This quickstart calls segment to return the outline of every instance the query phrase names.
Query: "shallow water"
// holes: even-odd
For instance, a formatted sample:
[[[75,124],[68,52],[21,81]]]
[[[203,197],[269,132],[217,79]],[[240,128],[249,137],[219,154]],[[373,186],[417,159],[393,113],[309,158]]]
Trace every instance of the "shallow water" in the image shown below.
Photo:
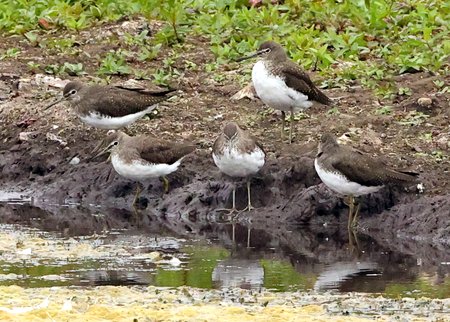
[[[117,209],[82,208],[76,205],[62,207],[49,205],[38,207],[18,202],[0,203],[0,215],[3,223],[0,227],[0,285],[17,285],[27,287],[123,285],[187,286],[216,289],[234,287],[257,290],[262,288],[278,291],[309,291],[362,292],[380,294],[390,297],[420,297],[443,298],[450,297],[450,253],[448,249],[410,241],[386,241],[381,245],[368,237],[348,235],[343,227],[278,227],[273,230],[261,229],[246,223],[210,222],[193,222],[188,218],[168,219],[139,214]]]

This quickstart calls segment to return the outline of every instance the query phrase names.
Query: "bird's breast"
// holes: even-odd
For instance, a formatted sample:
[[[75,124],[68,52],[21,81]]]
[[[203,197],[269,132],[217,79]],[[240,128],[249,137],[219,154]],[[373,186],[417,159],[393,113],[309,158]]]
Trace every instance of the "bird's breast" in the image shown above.
[[[308,96],[287,86],[283,76],[281,75],[275,75],[264,61],[258,61],[254,66],[252,70],[252,79],[253,85],[257,94],[264,103],[273,108],[284,111],[290,111],[291,108],[298,110],[309,108],[313,104],[308,100]]]
[[[117,173],[122,176],[129,179],[140,181],[150,178],[161,177],[169,174],[177,170],[180,164],[182,159],[180,159],[172,164],[168,164],[164,163],[158,164],[149,163],[142,159],[132,160],[126,160],[121,158],[119,154],[113,154],[111,157],[111,161],[114,168]]]
[[[257,146],[253,151],[249,152],[243,152],[238,150],[234,147],[226,146],[221,152],[217,153],[213,153],[213,158],[216,165],[222,172],[230,176],[235,177],[246,177],[253,174],[257,173],[261,169],[265,162],[265,155],[263,151]]]

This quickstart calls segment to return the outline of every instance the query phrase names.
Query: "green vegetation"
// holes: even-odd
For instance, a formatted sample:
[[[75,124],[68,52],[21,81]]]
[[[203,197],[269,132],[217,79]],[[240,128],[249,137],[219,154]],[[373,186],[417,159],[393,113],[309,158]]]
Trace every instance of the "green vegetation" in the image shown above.
[[[421,112],[415,111],[410,111],[402,120],[398,122],[399,124],[412,126],[416,126],[421,124],[426,121],[429,117],[430,116]]]
[[[228,62],[256,48],[261,41],[271,38],[282,43],[289,52],[292,58],[308,69],[316,68],[327,77],[335,79],[324,86],[344,86],[349,80],[360,79],[365,86],[375,87],[374,81],[389,80],[392,75],[409,72],[426,71],[441,72],[448,71],[448,57],[450,53],[450,36],[449,32],[450,2],[446,1],[407,0],[401,2],[390,0],[365,1],[361,0],[341,1],[328,0],[308,1],[287,0],[281,5],[266,3],[258,8],[249,7],[247,0],[102,0],[98,1],[84,0],[79,1],[65,0],[0,1],[0,28],[4,33],[21,34],[32,44],[40,43],[38,33],[49,33],[56,28],[77,31],[98,24],[133,15],[142,15],[146,18],[166,22],[151,40],[151,45],[143,42],[145,35],[140,35],[140,39],[127,39],[141,47],[138,54],[140,60],[153,59],[158,53],[161,45],[173,46],[177,53],[182,52],[185,39],[190,36],[202,35],[209,40],[210,48],[218,63]],[[102,60],[99,74],[127,74],[132,72],[124,63],[123,58],[110,54]],[[64,42],[74,41],[69,38],[59,39],[57,46],[64,46]],[[16,52],[10,51],[0,57],[14,57]],[[401,89],[395,91],[402,95],[409,95],[408,91]],[[436,83],[446,91],[448,87]]]
[[[115,75],[113,74],[122,75],[131,74],[131,68],[126,64],[125,60],[127,53],[120,50],[115,52],[113,51],[107,53],[106,57],[101,61],[101,65],[99,69],[99,74],[108,75]]]

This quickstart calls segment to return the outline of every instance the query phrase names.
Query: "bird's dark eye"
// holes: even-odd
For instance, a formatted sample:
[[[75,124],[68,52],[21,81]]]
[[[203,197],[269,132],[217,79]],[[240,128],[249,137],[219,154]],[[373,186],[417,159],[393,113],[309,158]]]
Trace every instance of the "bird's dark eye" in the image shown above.
[[[113,141],[113,144],[114,146],[119,144],[118,143],[116,140],[114,143]]]
[[[266,48],[265,51],[265,53],[268,53],[272,50],[270,48]]]
[[[73,89],[68,93],[71,95],[73,95],[77,93],[78,92],[74,89]]]

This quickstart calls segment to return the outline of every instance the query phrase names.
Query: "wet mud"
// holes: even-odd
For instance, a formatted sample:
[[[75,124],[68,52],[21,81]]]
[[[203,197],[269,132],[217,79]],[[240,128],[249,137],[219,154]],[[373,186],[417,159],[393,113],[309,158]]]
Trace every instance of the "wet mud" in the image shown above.
[[[2,188],[31,196],[39,204],[67,204],[74,203],[126,209],[134,213],[131,204],[137,184],[117,175],[106,160],[88,161],[90,151],[96,142],[83,142],[77,155],[82,161],[74,166],[69,163],[74,156],[75,147],[70,149],[61,148],[58,143],[42,146],[37,143],[43,138],[38,135],[32,142],[19,142],[0,153],[0,168],[2,172]],[[261,172],[252,179],[252,202],[257,209],[239,214],[239,219],[267,229],[292,225],[338,225],[343,234],[347,233],[346,227],[348,208],[344,201],[324,186],[316,174],[313,166],[315,147],[310,145],[296,151],[294,146],[290,153],[277,156],[270,156]],[[245,182],[228,178],[222,175],[215,166],[208,150],[201,148],[185,159],[180,170],[169,176],[170,192],[163,195],[161,182],[157,179],[147,182],[137,205],[138,214],[131,217],[148,216],[162,217],[174,223],[189,227],[198,223],[206,223],[210,220],[226,219],[225,214],[215,209],[231,207],[231,195],[233,184],[237,187],[236,195],[238,209],[245,208],[247,200]],[[430,196],[418,193],[413,189],[408,192],[402,188],[386,187],[379,192],[361,198],[361,217],[359,230],[371,236],[381,239],[396,237],[412,238],[447,244],[450,240],[450,195]],[[70,216],[70,212],[61,216],[57,225],[63,229],[75,229],[86,224],[86,217]],[[126,227],[130,217],[114,217],[109,220]],[[425,186],[433,184],[424,178]],[[144,220],[140,226],[147,226]]]

